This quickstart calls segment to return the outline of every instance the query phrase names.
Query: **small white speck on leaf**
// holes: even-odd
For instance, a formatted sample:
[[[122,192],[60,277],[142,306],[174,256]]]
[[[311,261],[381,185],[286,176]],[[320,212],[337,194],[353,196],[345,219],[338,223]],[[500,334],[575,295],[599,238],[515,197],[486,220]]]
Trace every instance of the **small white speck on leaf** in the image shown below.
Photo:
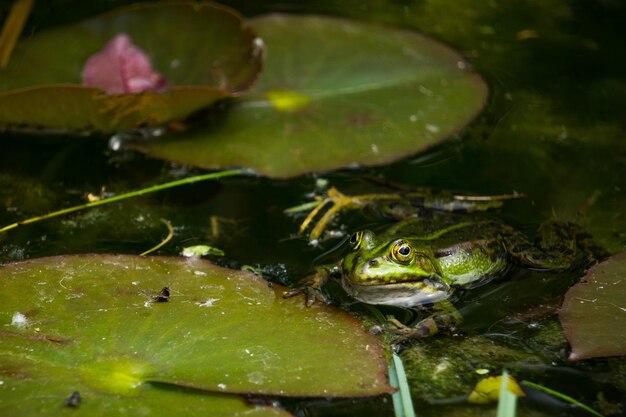
[[[425,126],[426,130],[427,130],[432,133],[437,133],[441,130],[440,129],[437,125],[430,124],[426,124]]]
[[[263,54],[265,50],[265,43],[262,38],[258,37],[255,37],[253,41],[253,46],[254,48],[252,53],[253,57],[257,57]]]
[[[423,94],[429,97],[431,97],[434,95],[433,91],[429,89],[424,86],[420,85],[418,88],[418,91]]]
[[[19,312],[15,312],[12,317],[11,325],[21,328],[25,328],[29,326],[29,324],[28,320],[25,315]]]
[[[203,302],[197,302],[196,304],[200,307],[209,307],[213,306],[216,301],[219,301],[219,299],[215,298],[210,298]]]

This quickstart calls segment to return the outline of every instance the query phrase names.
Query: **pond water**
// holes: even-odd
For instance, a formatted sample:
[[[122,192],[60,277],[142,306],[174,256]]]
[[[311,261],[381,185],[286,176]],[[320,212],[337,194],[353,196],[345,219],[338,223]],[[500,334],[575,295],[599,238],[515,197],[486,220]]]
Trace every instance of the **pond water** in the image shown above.
[[[331,227],[342,232],[314,247],[296,233],[302,217],[285,216],[284,209],[309,201],[320,179],[350,195],[382,189],[367,178],[378,176],[392,182],[469,194],[494,194],[523,193],[526,198],[510,202],[492,215],[531,235],[548,218],[580,223],[611,254],[626,250],[626,124],[626,55],[624,51],[626,8],[620,0],[577,1],[567,0],[507,2],[379,0],[367,1],[286,1],[274,2],[225,1],[248,17],[268,11],[327,14],[350,17],[412,29],[436,38],[461,52],[490,85],[488,106],[470,126],[450,140],[420,154],[385,166],[344,170],[283,180],[244,176],[186,186],[22,227],[0,236],[0,264],[49,255],[84,253],[140,253],[158,243],[167,233],[160,219],[168,219],[175,228],[174,239],[156,254],[177,256],[183,247],[207,243],[224,250],[226,256],[213,261],[230,266],[251,265],[264,271],[268,279],[290,286],[320,263],[339,259],[341,252],[331,252],[347,234],[365,225],[374,227],[385,222],[365,215],[347,215]],[[572,363],[565,360],[565,343],[549,330],[559,326],[554,316],[533,315],[533,305],[557,303],[578,275],[517,271],[507,280],[467,293],[460,308],[466,317],[465,337],[488,337],[515,353],[492,353],[496,366],[483,357],[471,364],[496,367],[505,362],[525,378],[541,383],[601,409],[605,415],[620,415],[619,401],[625,396],[624,361],[602,359]],[[0,160],[0,225],[84,202],[86,193],[120,193],[205,172],[201,170],[152,159],[134,152],[112,150],[106,137],[48,137],[2,133]],[[298,415],[394,415],[389,399],[369,400],[288,400],[283,404]],[[66,0],[36,5],[27,33],[80,18],[124,2],[105,2],[89,7],[78,1]],[[586,415],[580,411],[541,398],[523,405],[523,415]],[[417,398],[419,415],[484,415],[485,409],[470,409],[465,406],[429,405]],[[457,337],[440,337],[424,347],[434,357],[443,352],[460,355],[470,349]],[[339,293],[337,302],[366,315],[363,306],[349,304]],[[433,395],[426,388],[417,395]]]

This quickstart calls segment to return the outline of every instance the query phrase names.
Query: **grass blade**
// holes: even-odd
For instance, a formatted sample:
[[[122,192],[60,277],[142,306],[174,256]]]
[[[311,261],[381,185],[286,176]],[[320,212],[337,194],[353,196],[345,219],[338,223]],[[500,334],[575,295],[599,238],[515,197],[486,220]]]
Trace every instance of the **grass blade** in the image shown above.
[[[502,374],[497,412],[497,417],[515,417],[516,413],[517,396],[512,392],[508,388],[509,380],[509,376],[507,370],[503,370]]]
[[[389,369],[389,376],[390,384],[398,390],[392,394],[392,398],[396,417],[415,417],[415,414],[406,375],[401,358],[397,354],[393,353]]]

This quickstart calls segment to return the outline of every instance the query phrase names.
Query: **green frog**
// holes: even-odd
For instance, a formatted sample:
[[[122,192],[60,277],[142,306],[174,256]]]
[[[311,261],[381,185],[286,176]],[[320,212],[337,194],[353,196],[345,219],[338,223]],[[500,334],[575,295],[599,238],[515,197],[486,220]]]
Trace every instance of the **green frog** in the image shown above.
[[[548,271],[567,270],[581,257],[592,263],[599,257],[604,256],[603,251],[592,243],[590,236],[573,223],[550,221],[542,225],[533,243],[523,233],[497,220],[450,213],[409,211],[405,205],[394,199],[392,207],[385,202],[387,211],[401,220],[379,234],[365,229],[352,234],[349,240],[350,252],[335,266],[320,269],[305,287],[289,292],[286,297],[304,292],[308,298],[319,298],[321,286],[331,277],[338,278],[346,292],[355,299],[364,303],[422,309],[426,308],[433,313],[412,327],[407,327],[396,321],[392,321],[398,328],[392,331],[402,335],[395,343],[433,335],[443,330],[450,330],[462,322],[462,317],[450,301],[458,290],[475,288],[505,275],[513,264],[536,270]]]

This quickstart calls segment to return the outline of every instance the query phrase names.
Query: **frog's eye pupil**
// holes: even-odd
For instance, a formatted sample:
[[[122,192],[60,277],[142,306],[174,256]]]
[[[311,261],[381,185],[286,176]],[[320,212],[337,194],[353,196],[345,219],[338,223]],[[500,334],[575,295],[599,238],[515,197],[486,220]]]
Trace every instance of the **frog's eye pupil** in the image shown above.
[[[357,232],[353,234],[352,234],[349,241],[354,250],[358,250],[361,244],[362,236],[363,238],[363,233],[361,232]]]
[[[404,264],[408,264],[411,260],[410,256],[412,252],[412,249],[409,243],[405,241],[400,241],[395,244],[391,252],[391,256],[394,261]]]

